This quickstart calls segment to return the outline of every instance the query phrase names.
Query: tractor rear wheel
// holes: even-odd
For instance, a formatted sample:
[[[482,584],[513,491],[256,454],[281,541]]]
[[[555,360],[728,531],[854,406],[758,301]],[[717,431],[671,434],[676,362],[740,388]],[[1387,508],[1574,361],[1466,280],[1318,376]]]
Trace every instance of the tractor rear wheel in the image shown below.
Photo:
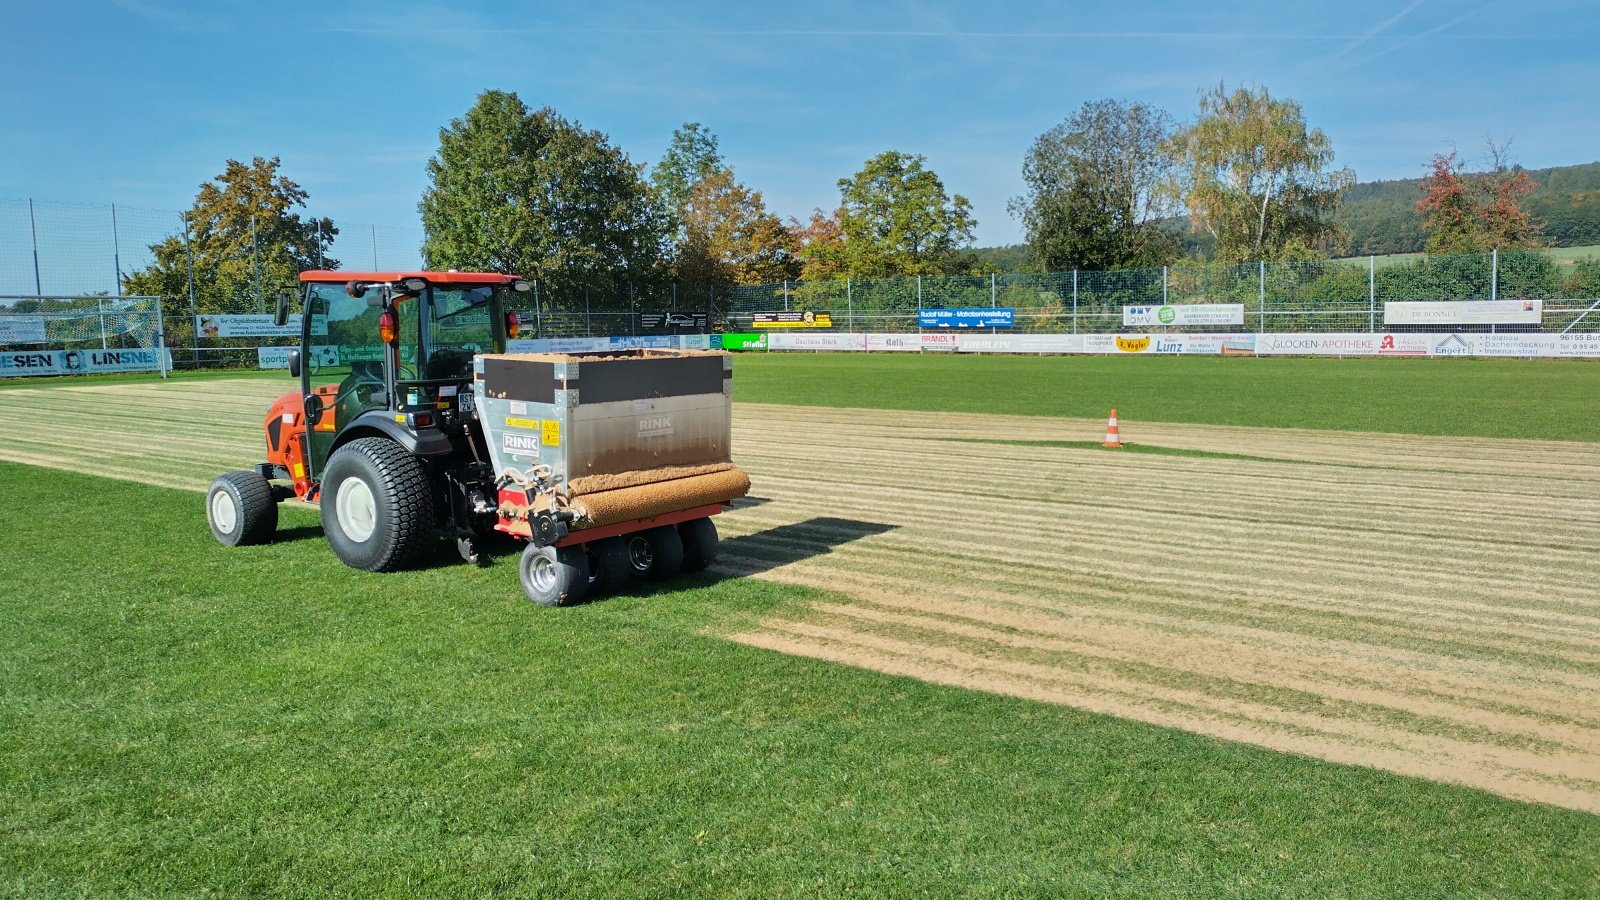
[[[212,484],[207,493],[206,506],[208,523],[214,536],[225,546],[240,546],[266,543],[272,539],[278,523],[278,510],[269,481],[257,471],[237,471],[221,475]]]
[[[431,491],[420,462],[397,443],[383,438],[359,438],[339,448],[330,459],[321,488],[321,517],[328,543],[339,558],[353,568],[376,572],[394,571],[412,563],[425,547],[432,531],[433,515]]]
[[[519,577],[526,595],[535,603],[548,606],[562,606],[574,604],[584,596],[589,582],[589,564],[584,550],[576,547],[558,548],[551,546],[537,546],[530,544],[523,553],[519,566]]]
[[[709,516],[682,523],[677,527],[684,547],[682,572],[698,572],[703,570],[717,559],[719,539],[714,522]]]

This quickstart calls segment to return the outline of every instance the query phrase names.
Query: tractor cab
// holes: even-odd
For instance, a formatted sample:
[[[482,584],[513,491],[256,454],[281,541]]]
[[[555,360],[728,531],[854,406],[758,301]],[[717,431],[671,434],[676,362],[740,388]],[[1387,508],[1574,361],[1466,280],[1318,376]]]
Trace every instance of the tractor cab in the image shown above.
[[[304,297],[300,345],[289,354],[290,375],[300,380],[300,390],[280,398],[267,422],[270,460],[282,463],[300,499],[317,500],[319,481],[335,449],[361,437],[387,437],[422,459],[442,459],[457,453],[470,457],[479,437],[472,428],[472,360],[477,354],[502,352],[519,330],[515,312],[508,312],[507,293],[528,290],[528,283],[517,277],[490,273],[422,272],[363,273],[311,271],[300,274]],[[287,320],[287,302],[280,302],[280,318]]]

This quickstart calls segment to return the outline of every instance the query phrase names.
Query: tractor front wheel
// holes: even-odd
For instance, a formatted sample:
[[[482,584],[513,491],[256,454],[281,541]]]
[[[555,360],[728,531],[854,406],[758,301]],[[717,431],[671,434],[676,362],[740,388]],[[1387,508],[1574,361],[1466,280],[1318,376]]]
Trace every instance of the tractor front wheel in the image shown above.
[[[257,471],[237,471],[221,475],[212,484],[207,493],[206,503],[207,519],[213,535],[227,547],[267,543],[272,539],[278,523],[278,510],[269,481]]]
[[[330,459],[321,487],[321,516],[325,534],[333,551],[346,565],[366,571],[381,572],[398,570],[413,562],[425,547],[433,527],[432,495],[420,461],[395,442],[381,437],[359,438],[339,448]]]

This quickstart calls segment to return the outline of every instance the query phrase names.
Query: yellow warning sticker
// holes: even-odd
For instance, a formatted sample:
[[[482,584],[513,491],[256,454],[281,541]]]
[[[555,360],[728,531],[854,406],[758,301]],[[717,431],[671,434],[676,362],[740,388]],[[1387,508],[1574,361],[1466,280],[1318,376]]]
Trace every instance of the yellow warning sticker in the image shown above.
[[[508,416],[505,420],[505,426],[515,428],[522,428],[532,430],[538,430],[541,426],[540,420],[534,419]]]
[[[297,479],[303,477],[304,472],[304,468],[302,464],[297,462],[293,464],[292,469],[293,477]]]
[[[545,446],[560,447],[560,424],[559,420],[542,420],[541,441]]]

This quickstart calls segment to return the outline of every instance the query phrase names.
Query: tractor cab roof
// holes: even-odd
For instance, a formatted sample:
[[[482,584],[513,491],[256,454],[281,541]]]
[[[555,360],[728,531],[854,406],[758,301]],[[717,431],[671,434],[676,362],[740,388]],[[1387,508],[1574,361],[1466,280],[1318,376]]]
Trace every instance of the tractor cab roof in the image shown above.
[[[494,273],[443,271],[375,272],[364,272],[321,270],[300,272],[299,279],[302,283],[323,283],[342,284],[352,281],[368,283],[392,283],[413,278],[420,278],[432,283],[463,284],[510,284],[519,280],[519,276]]]

